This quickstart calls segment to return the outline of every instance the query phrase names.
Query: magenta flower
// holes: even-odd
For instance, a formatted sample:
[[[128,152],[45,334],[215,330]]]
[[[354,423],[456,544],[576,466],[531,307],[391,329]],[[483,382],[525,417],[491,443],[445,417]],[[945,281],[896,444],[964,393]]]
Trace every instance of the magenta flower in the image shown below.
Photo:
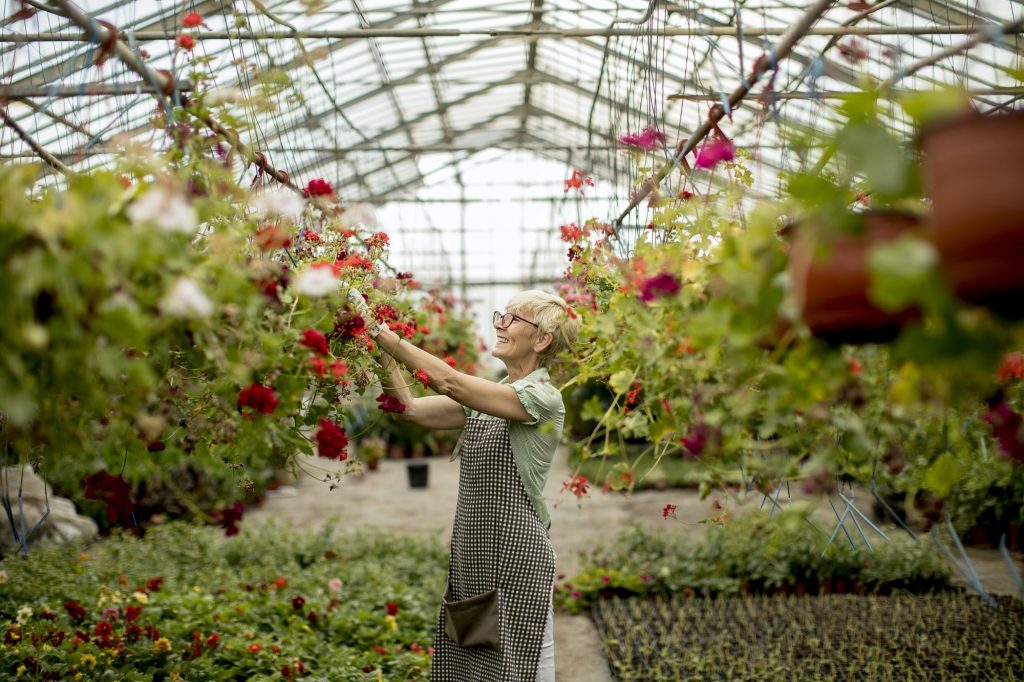
[[[404,413],[406,409],[406,405],[397,398],[381,393],[376,399],[379,405],[379,410],[389,413],[394,413],[399,414]]]
[[[695,163],[696,167],[706,169],[711,169],[721,161],[730,161],[734,159],[735,155],[735,147],[731,141],[723,137],[717,137],[706,144],[698,151]]]
[[[624,146],[631,147],[648,151],[654,151],[666,142],[666,135],[655,128],[648,127],[643,129],[640,133],[623,135],[618,138],[618,142]]]
[[[669,273],[662,272],[644,281],[641,288],[641,300],[648,303],[658,297],[677,294],[681,286],[679,281],[676,277]]]
[[[1005,401],[1000,401],[983,415],[982,419],[992,427],[993,435],[996,439],[1003,454],[1024,464],[1024,418],[1012,410]]]

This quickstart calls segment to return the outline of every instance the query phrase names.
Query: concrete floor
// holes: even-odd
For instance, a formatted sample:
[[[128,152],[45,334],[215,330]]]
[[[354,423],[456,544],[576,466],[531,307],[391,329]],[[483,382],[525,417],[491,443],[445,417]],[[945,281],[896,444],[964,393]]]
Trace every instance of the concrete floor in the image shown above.
[[[305,474],[246,515],[247,524],[273,519],[300,528],[314,527],[333,515],[343,520],[343,527],[372,528],[424,537],[433,535],[448,543],[457,494],[458,463],[435,458],[423,460],[429,464],[429,487],[419,490],[408,486],[405,460],[385,460],[377,472],[346,476],[337,490],[329,491],[329,486]],[[580,553],[589,550],[598,542],[611,538],[635,522],[649,528],[663,528],[682,535],[702,532],[707,527],[697,522],[712,515],[711,498],[702,502],[695,491],[681,490],[646,491],[629,496],[595,491],[580,507],[571,495],[559,492],[562,482],[570,477],[566,451],[558,453],[545,491],[552,517],[551,540],[557,555],[557,572],[572,575],[580,565]],[[612,678],[601,649],[596,628],[588,615],[555,614],[556,670],[558,682],[611,682]],[[1012,595],[1016,591],[1003,560],[996,551],[969,549],[969,553],[981,581],[990,592]],[[338,464],[314,458],[301,458],[300,465],[311,474],[319,476],[340,470]],[[832,527],[836,518],[827,505],[818,511],[823,526]],[[665,521],[660,514],[668,503],[678,505],[677,518]],[[756,508],[756,500],[750,499],[745,508]],[[1024,568],[1018,554],[1018,567]]]

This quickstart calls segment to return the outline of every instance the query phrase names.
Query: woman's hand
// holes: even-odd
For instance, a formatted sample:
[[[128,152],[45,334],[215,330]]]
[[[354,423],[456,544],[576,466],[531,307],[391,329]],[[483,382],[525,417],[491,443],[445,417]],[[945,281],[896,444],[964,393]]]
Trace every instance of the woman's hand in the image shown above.
[[[350,302],[358,314],[362,317],[366,329],[372,338],[376,338],[380,334],[381,328],[380,324],[373,315],[363,295],[356,288],[349,288],[348,297]]]

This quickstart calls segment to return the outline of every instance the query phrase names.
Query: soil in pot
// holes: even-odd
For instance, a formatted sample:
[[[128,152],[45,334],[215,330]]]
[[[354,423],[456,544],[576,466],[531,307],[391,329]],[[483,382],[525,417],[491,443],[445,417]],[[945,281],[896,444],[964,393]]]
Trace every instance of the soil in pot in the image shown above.
[[[1004,316],[1015,319],[1024,318],[1024,110],[995,116],[974,115],[927,129],[921,138],[922,166],[926,193],[932,201],[933,213],[932,219],[933,239],[940,256],[942,270],[957,295],[967,302],[985,306]]]
[[[878,343],[892,341],[905,323],[919,316],[919,310],[909,309],[895,314],[882,311],[869,301],[869,278],[867,268],[868,254],[873,246],[894,240],[920,226],[920,217],[909,213],[882,211],[864,212],[865,232],[861,235],[842,235],[830,240],[819,249],[814,229],[795,228],[790,253],[790,269],[797,306],[804,321],[815,336],[830,343]]]

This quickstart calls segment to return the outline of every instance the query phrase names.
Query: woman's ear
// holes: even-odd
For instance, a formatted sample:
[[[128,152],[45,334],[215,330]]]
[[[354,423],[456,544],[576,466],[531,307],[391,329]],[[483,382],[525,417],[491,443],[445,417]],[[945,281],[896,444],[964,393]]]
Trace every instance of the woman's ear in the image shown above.
[[[534,344],[534,351],[539,354],[545,351],[550,346],[553,341],[553,334],[549,333],[542,333]]]

